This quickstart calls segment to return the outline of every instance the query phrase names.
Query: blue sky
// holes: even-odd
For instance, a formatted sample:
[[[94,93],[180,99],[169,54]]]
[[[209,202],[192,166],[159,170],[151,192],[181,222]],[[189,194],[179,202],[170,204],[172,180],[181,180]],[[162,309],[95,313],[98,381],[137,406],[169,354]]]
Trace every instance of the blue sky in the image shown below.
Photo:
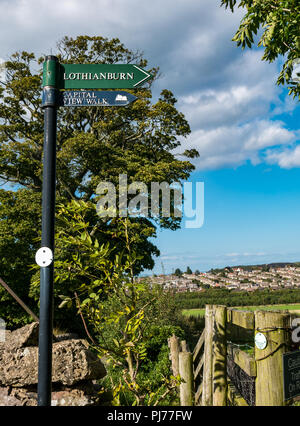
[[[170,89],[178,100],[177,108],[184,113],[191,126],[191,135],[182,142],[182,151],[187,148],[198,148],[201,156],[195,162],[196,169],[190,180],[205,182],[205,224],[200,229],[182,229],[176,232],[158,231],[157,244],[161,251],[161,257],[157,260],[154,272],[161,273],[163,269],[168,273],[177,267],[204,270],[229,265],[300,260],[299,190],[300,174],[300,156],[299,103],[288,96],[284,88],[275,85],[282,59],[270,64],[261,61],[262,51],[257,49],[241,51],[231,40],[243,14],[242,9],[234,14],[219,7],[220,0],[153,0],[149,2],[136,0],[53,0],[0,0],[1,13],[0,18],[0,58],[5,60],[14,52],[21,49],[42,54],[55,54],[56,42],[64,36],[95,35],[119,38],[128,48],[141,50],[149,61],[149,66],[160,66],[162,77],[155,82],[153,89],[154,101],[163,88]]]
[[[299,243],[300,239],[300,199],[299,194],[300,172],[299,163],[288,165],[288,161],[295,162],[290,151],[280,158],[281,162],[267,159],[261,161],[257,164],[252,164],[249,159],[240,164],[214,169],[196,170],[192,175],[190,181],[195,182],[200,181],[204,182],[205,192],[205,216],[204,225],[198,229],[183,229],[175,233],[165,231],[157,233],[161,255],[160,261],[156,265],[155,272],[160,274],[164,270],[171,272],[178,267],[185,271],[188,265],[194,270],[206,271],[212,268],[244,264],[260,264],[274,262],[288,262],[299,261],[300,257]],[[290,112],[280,114],[279,118],[284,124],[284,128],[297,132],[299,128],[299,120],[300,106],[295,103],[295,107]],[[265,151],[261,150],[260,155],[264,155]],[[272,120],[278,120],[277,116]],[[177,245],[178,249],[174,250]]]
[[[299,197],[299,187],[300,173],[299,169],[285,170],[277,166],[270,167],[263,164],[255,166],[247,164],[234,169],[230,168],[213,171],[195,172],[192,179],[204,181],[205,187],[205,216],[204,225],[198,229],[183,229],[175,232],[165,231],[158,233],[159,246],[162,252],[161,259],[166,270],[178,267],[184,270],[188,264],[193,270],[197,269],[204,271],[214,267],[223,267],[227,265],[250,264],[256,264],[283,261],[298,261],[300,256],[299,249],[300,230],[299,223],[300,202]],[[156,272],[161,273],[162,265],[157,263]]]

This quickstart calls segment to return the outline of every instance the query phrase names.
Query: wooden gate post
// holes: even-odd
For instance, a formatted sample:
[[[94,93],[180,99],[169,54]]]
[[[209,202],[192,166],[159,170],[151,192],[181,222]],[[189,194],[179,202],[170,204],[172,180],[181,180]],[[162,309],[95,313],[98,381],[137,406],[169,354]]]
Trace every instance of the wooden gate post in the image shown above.
[[[225,306],[221,306],[217,305],[219,306],[215,306],[215,316],[213,338],[213,364],[212,368],[213,380],[213,406],[227,406],[227,360],[226,362],[227,354],[226,327],[227,317],[227,309]]]
[[[256,406],[281,406],[285,405],[283,390],[283,367],[282,354],[288,350],[289,340],[289,335],[288,331],[289,323],[289,315],[277,312],[255,311],[255,333],[261,332],[267,339],[267,346],[263,349],[259,349],[255,344],[255,357],[257,369],[256,388]]]
[[[214,305],[206,305],[205,316],[205,341],[204,354],[203,377],[202,404],[202,406],[211,406],[213,403],[213,392],[212,381],[213,347],[213,335],[214,313]]]
[[[184,381],[180,385],[180,406],[190,406],[194,405],[194,386],[193,363],[193,358],[192,353],[188,352],[179,352],[179,373],[181,377]]]

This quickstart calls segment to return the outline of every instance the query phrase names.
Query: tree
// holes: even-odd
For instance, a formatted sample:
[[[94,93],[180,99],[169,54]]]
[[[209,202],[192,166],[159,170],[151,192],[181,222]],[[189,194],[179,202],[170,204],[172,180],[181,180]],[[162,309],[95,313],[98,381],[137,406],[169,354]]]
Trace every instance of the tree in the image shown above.
[[[188,266],[186,270],[186,274],[192,274],[193,273],[190,267]]]
[[[189,161],[178,160],[171,151],[180,145],[179,137],[186,137],[191,131],[182,113],[175,109],[176,100],[170,90],[163,90],[158,101],[154,105],[151,101],[151,81],[143,88],[130,91],[139,99],[128,107],[111,108],[97,107],[75,108],[60,108],[58,112],[57,133],[57,204],[66,204],[73,200],[88,202],[94,198],[97,185],[102,181],[110,181],[118,188],[120,174],[127,174],[129,183],[139,181],[146,183],[182,181],[188,178],[194,167]],[[42,179],[43,131],[43,112],[41,106],[42,63],[44,59],[27,52],[16,52],[6,64],[6,80],[0,82],[0,178],[3,183],[14,185],[11,189],[5,188],[0,193],[0,256],[2,277],[17,293],[27,297],[31,276],[30,265],[34,263],[34,255],[40,244],[40,214]],[[56,53],[61,63],[134,63],[144,68],[148,65],[141,53],[128,50],[119,40],[100,37],[79,36],[75,38],[64,37],[58,44]],[[159,255],[159,251],[149,238],[156,236],[156,226],[174,229],[179,228],[181,219],[172,215],[168,218],[163,217],[151,218],[136,217],[130,220],[137,234],[135,249],[144,255],[135,265],[135,273],[154,267],[154,257]],[[117,221],[100,219],[90,212],[89,227],[94,228],[101,245],[111,239],[121,251],[123,242],[118,236]],[[69,253],[59,252],[59,245],[56,250],[56,258],[63,260]],[[67,226],[66,222],[57,218],[56,227]],[[151,68],[154,80],[159,76],[157,68]],[[196,152],[185,152],[184,155],[195,156]],[[7,317],[0,307],[0,316]],[[0,298],[4,294],[0,288]],[[17,269],[10,266],[15,264]]]
[[[177,277],[181,277],[183,273],[179,268],[176,268],[174,273]]]
[[[244,49],[246,46],[250,48],[255,44],[254,37],[262,27],[263,31],[259,39],[258,46],[264,47],[264,54],[262,60],[272,62],[280,56],[283,56],[285,61],[277,80],[277,84],[287,84],[289,88],[289,94],[300,97],[300,84],[292,80],[292,75],[295,65],[300,62],[300,5],[299,0],[222,0],[221,5],[231,9],[232,13],[238,7],[244,7],[246,12],[233,39],[240,46]]]

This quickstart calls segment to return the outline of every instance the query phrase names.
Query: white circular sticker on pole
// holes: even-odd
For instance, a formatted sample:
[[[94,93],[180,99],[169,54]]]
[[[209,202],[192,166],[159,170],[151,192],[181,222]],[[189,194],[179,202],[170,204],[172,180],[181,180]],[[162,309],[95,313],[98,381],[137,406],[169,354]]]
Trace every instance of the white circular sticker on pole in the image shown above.
[[[37,264],[41,267],[46,267],[50,265],[52,263],[53,259],[53,253],[51,249],[47,247],[42,247],[36,252],[35,259]]]
[[[255,344],[258,349],[265,349],[267,345],[267,339],[265,335],[260,332],[255,335]]]

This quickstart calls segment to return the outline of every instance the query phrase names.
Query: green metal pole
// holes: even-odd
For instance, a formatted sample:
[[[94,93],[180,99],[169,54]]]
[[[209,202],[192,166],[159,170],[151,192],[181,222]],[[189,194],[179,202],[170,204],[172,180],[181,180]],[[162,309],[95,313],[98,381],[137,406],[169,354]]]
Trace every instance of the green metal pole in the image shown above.
[[[56,149],[57,115],[57,101],[59,92],[57,88],[59,75],[59,64],[58,59],[54,56],[47,56],[44,63],[43,84],[44,131],[43,185],[42,194],[42,248],[37,251],[36,260],[40,268],[40,304],[39,327],[39,353],[38,376],[38,406],[51,406],[52,359],[53,312],[53,285],[54,263],[53,259],[54,247],[55,198],[56,176]]]

